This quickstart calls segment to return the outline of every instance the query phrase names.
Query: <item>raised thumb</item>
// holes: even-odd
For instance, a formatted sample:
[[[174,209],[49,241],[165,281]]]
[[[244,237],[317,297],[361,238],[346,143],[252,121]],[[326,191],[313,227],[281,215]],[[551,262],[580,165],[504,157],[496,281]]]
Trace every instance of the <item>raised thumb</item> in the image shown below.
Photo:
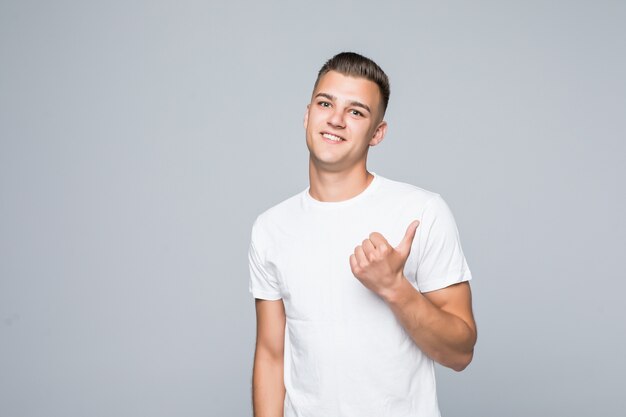
[[[414,220],[408,227],[405,234],[403,238],[399,244],[396,248],[396,250],[408,258],[410,252],[412,243],[416,234],[416,230],[420,223],[419,220]]]

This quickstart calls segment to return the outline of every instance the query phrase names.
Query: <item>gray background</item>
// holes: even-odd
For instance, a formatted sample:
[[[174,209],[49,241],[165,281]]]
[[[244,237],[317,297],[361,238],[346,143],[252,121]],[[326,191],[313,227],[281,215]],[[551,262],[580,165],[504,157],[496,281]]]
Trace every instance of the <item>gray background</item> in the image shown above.
[[[375,59],[392,79],[388,137],[370,153],[369,170],[441,193],[455,215],[470,268],[479,336],[474,362],[462,374],[438,367],[440,405],[445,416],[619,416],[626,410],[623,376],[626,372],[625,228],[626,5],[620,1],[429,1],[388,4],[373,1],[220,3],[202,1],[58,2],[0,1],[0,416],[249,416],[251,371],[255,332],[253,300],[248,292],[247,252],[251,225],[257,214],[309,185],[302,118],[318,68],[328,58],[341,50],[355,50]]]

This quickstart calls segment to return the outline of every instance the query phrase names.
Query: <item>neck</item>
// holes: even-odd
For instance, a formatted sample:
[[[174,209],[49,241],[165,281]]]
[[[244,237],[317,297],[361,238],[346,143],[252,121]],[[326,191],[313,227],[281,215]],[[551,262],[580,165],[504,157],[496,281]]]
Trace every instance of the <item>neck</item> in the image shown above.
[[[310,184],[309,193],[314,199],[324,202],[337,202],[347,200],[356,196],[365,190],[375,177],[366,169],[365,164],[356,166],[347,171],[332,171],[322,170],[317,167],[310,161],[309,166],[309,176]]]

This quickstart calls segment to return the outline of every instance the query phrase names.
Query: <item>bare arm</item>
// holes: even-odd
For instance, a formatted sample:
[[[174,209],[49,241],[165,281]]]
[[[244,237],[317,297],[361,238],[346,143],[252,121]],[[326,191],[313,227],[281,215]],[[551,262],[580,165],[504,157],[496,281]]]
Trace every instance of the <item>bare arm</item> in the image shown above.
[[[424,353],[439,363],[456,371],[461,371],[471,362],[477,337],[477,331],[472,311],[470,286],[468,282],[463,282],[438,290],[426,293],[421,293],[417,290],[404,278],[396,288],[384,294],[384,299],[407,332]]]
[[[257,322],[257,333],[253,372],[252,393],[254,417],[283,417],[283,407],[285,392],[283,375],[284,363],[284,341],[286,317],[282,300],[275,301],[255,299]]]
[[[477,336],[476,326],[472,312],[470,287],[468,282],[463,282],[438,290],[422,294],[405,278],[403,271],[419,221],[414,221],[408,227],[404,237],[398,246],[393,248],[380,233],[374,232],[358,246],[350,257],[350,266],[355,276],[364,285],[384,299],[402,325],[422,351],[440,364],[458,371],[463,370],[471,361]]]

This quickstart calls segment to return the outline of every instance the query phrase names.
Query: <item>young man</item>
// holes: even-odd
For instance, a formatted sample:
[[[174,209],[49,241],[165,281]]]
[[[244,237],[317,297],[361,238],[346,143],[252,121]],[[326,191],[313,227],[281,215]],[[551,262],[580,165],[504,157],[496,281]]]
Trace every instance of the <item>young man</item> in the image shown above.
[[[255,417],[438,417],[433,360],[460,372],[471,362],[476,336],[469,282],[471,275],[461,248],[457,228],[449,208],[439,194],[383,177],[366,169],[368,149],[384,140],[387,124],[383,119],[389,98],[389,81],[376,63],[355,53],[341,53],[330,59],[320,70],[304,119],[307,146],[310,152],[309,167],[310,187],[260,214],[252,227],[250,250],[250,291],[256,300],[257,336],[253,372],[253,405]]]

